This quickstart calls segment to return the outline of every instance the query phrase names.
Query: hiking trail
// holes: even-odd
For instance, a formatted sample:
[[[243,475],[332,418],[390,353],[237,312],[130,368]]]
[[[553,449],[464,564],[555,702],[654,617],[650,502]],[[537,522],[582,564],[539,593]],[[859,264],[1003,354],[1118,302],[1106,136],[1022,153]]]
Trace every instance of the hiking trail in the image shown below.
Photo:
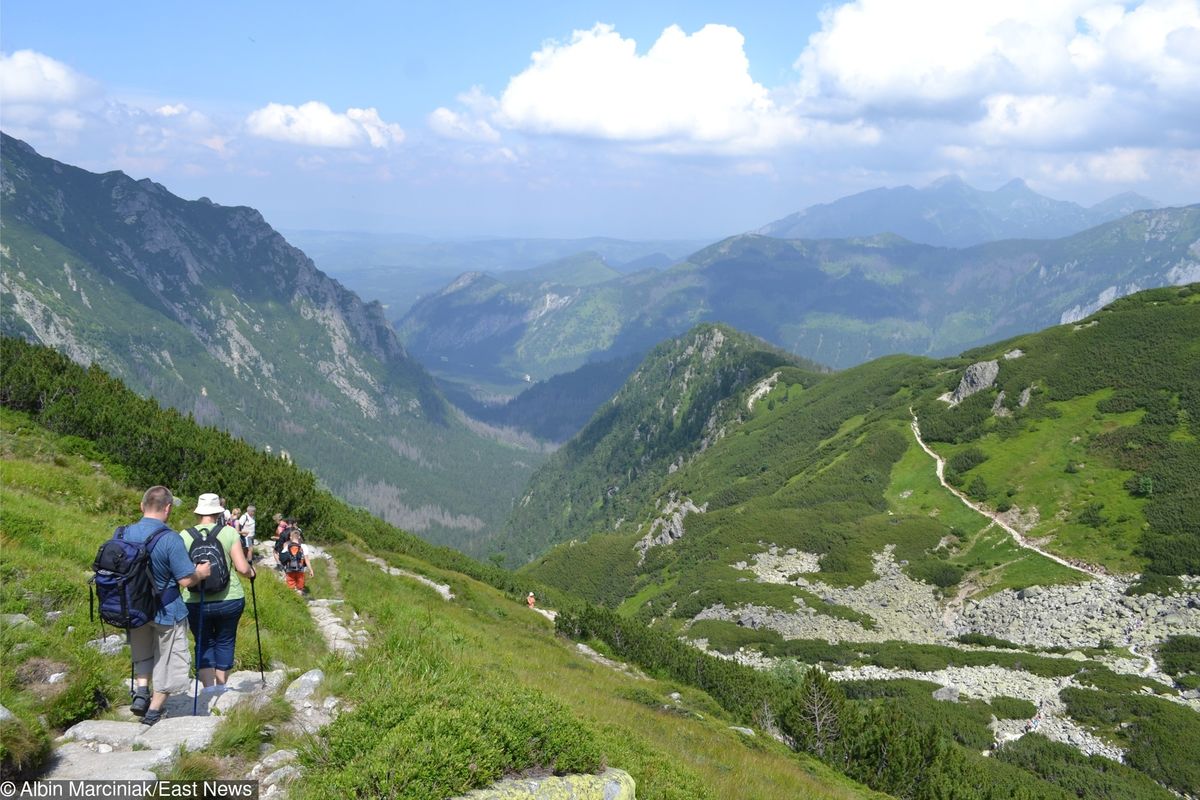
[[[934,459],[936,476],[940,484],[966,506],[990,520],[988,527],[997,526],[1006,531],[1018,547],[1034,552],[1072,570],[1085,574],[1094,579],[1104,579],[1109,576],[1103,569],[1066,559],[1049,552],[1032,543],[1019,531],[1004,521],[999,513],[990,511],[981,505],[973,502],[957,489],[945,480],[945,471],[946,461],[926,444],[921,435],[918,418],[914,410],[909,408],[912,419],[910,426],[917,443],[927,455]],[[1140,674],[1147,676],[1158,672],[1158,667],[1152,656],[1138,651],[1133,643],[1133,634],[1136,628],[1131,628],[1126,634],[1126,644],[1133,655],[1147,663]],[[961,595],[955,599],[961,604],[962,600]]]

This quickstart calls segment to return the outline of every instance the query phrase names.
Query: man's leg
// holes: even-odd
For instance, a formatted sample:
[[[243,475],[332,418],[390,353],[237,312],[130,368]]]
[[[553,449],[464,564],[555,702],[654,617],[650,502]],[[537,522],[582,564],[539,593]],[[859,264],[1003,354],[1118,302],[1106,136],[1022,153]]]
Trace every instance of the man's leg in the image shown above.
[[[143,720],[144,724],[154,724],[161,716],[161,710],[170,694],[186,692],[189,680],[190,655],[187,637],[187,619],[182,619],[172,625],[159,625],[151,622],[155,629],[156,651],[153,673],[153,682],[154,690],[147,713]]]
[[[142,716],[149,706],[150,698],[149,684],[155,658],[155,636],[151,623],[129,631],[129,641],[135,681],[134,695],[131,699],[131,712],[136,716]]]

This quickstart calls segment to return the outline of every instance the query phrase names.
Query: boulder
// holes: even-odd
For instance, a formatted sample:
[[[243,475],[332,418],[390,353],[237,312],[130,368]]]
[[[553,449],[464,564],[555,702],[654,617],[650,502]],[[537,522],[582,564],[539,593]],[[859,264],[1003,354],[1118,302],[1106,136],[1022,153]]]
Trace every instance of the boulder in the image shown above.
[[[950,396],[951,405],[957,405],[968,397],[993,386],[999,373],[999,363],[995,360],[973,363],[966,370],[958,386]]]
[[[125,639],[119,635],[113,634],[102,639],[88,640],[87,645],[106,655],[116,655],[121,653],[125,646]]]
[[[560,798],[564,800],[636,800],[635,782],[629,774],[621,770],[611,768],[599,775],[571,775],[540,778],[516,778],[503,780],[488,788],[472,791],[453,800],[550,800]]]
[[[1040,587],[1036,586],[1032,586],[1021,589],[1017,593],[1018,599],[1027,600],[1037,596],[1042,593]]]
[[[319,669],[314,669],[305,673],[296,679],[290,684],[285,692],[285,699],[297,710],[311,705],[311,699],[317,688],[324,678],[324,672]]]
[[[732,730],[741,734],[748,737],[754,737],[756,736],[755,732],[751,729],[743,727],[737,726],[730,726],[730,730]]]
[[[958,702],[959,696],[959,689],[955,686],[945,686],[933,692],[932,695],[935,700],[951,702]]]
[[[0,705],[0,722],[3,722],[15,719],[15,715],[8,709],[2,705]]]
[[[36,624],[25,614],[18,613],[16,614],[6,614],[0,615],[0,623],[5,627],[22,628],[27,629],[36,627]]]

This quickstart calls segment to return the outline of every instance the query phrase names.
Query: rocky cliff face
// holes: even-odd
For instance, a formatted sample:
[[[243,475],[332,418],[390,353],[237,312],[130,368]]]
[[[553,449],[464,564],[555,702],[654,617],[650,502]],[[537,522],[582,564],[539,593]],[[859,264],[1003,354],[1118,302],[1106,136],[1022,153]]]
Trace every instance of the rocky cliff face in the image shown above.
[[[136,181],[119,172],[98,175],[41,157],[26,144],[5,136],[0,191],[3,207],[2,331],[59,348],[80,363],[98,363],[138,391],[258,443],[285,450],[340,492],[367,479],[386,488],[358,501],[418,530],[450,530],[457,526],[430,521],[467,520],[460,533],[475,536],[495,515],[490,506],[506,507],[530,468],[511,464],[522,460],[451,422],[447,404],[424,369],[409,357],[378,303],[367,303],[316,268],[306,255],[291,245],[254,209],[181,199],[150,180]],[[506,486],[499,497],[474,497],[463,489],[460,471],[480,468],[457,456],[478,451],[495,456],[510,477],[477,481],[477,486]]]

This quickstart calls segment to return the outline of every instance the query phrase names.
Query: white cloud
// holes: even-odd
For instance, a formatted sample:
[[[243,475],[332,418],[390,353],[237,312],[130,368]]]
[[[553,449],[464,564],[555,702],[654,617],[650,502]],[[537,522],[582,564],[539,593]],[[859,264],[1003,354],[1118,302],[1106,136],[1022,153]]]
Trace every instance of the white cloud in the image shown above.
[[[624,38],[609,25],[598,24],[589,30],[575,31],[569,43],[550,42],[533,54],[530,66],[511,79],[500,98],[493,119],[499,126],[527,133],[564,135],[642,143],[673,144],[683,149],[749,149],[769,147],[804,136],[804,127],[775,104],[768,90],[751,78],[742,35],[736,28],[710,24],[690,36],[677,26],[668,27],[645,54],[638,54],[635,40]]]
[[[9,55],[0,52],[0,94],[6,104],[26,104],[42,106],[73,104],[96,90],[96,83],[58,60],[32,50],[20,50]]]
[[[854,117],[868,119],[923,118],[973,124],[968,134],[988,143],[1010,142],[1033,146],[1100,145],[1113,135],[1150,140],[1181,129],[1192,138],[1200,100],[1200,0],[1148,0],[1131,7],[1106,0],[970,0],[907,0],[859,0],[822,12],[822,29],[812,37],[794,66],[800,71],[799,106],[804,113],[837,119]],[[1121,117],[1141,116],[1137,123]]]
[[[299,106],[272,103],[251,113],[245,121],[247,130],[254,136],[267,139],[319,147],[352,148],[366,144],[373,148],[384,148],[403,141],[406,135],[400,126],[383,122],[375,108],[360,109],[351,107],[343,114],[336,113],[326,104],[314,100]]]
[[[493,142],[499,140],[500,134],[486,120],[478,119],[472,119],[468,114],[461,114],[445,107],[439,107],[429,115],[428,121],[431,128],[438,134],[447,138],[465,141]]]
[[[187,113],[189,109],[185,104],[181,103],[171,104],[161,106],[155,110],[155,113],[164,117],[172,117]]]

